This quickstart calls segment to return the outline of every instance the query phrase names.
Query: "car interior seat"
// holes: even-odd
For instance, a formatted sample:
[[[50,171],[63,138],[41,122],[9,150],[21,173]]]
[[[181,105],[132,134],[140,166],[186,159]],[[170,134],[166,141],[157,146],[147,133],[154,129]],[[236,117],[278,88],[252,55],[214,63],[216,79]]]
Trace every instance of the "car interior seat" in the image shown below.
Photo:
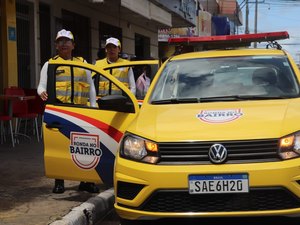
[[[275,86],[277,82],[277,78],[275,69],[273,68],[259,68],[254,71],[252,78],[253,84],[258,85],[266,86],[268,85]]]
[[[272,96],[276,96],[284,94],[283,93],[277,85],[278,84],[278,80],[277,76],[276,69],[272,68],[261,68],[257,69],[253,72],[252,81],[255,87],[262,87],[265,89],[266,93],[266,95]]]
[[[181,97],[201,97],[205,96],[208,92],[208,89],[210,89],[214,81],[214,74],[210,73],[206,74],[204,74],[197,76],[191,76],[183,75],[179,77],[179,92]]]

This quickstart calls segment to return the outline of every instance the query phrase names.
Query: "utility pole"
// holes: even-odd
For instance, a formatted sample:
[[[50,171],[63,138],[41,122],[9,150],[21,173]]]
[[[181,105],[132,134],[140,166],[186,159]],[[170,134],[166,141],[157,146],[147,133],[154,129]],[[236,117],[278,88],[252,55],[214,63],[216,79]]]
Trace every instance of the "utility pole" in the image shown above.
[[[249,19],[248,21],[249,17],[249,4],[248,0],[246,0],[246,4],[245,2],[246,6],[246,22],[245,20],[246,25],[245,30],[245,34],[249,34]]]
[[[254,32],[256,35],[257,31],[257,26],[258,12],[258,0],[256,0],[255,3],[255,19],[254,24],[255,22]],[[254,42],[254,48],[257,48],[257,42]]]

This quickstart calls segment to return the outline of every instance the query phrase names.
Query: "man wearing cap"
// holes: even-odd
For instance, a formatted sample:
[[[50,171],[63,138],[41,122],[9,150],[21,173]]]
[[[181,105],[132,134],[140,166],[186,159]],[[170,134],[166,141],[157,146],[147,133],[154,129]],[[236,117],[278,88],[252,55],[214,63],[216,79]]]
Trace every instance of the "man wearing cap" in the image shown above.
[[[96,93],[93,81],[91,77],[91,72],[89,71],[77,68],[74,68],[74,72],[73,76],[77,78],[74,80],[74,84],[73,97],[71,97],[72,90],[71,89],[72,85],[68,85],[71,83],[71,72],[69,68],[61,66],[57,69],[56,80],[56,94],[58,102],[67,103],[71,103],[83,105],[87,105],[89,99],[90,107],[96,107]],[[44,64],[41,70],[40,77],[40,81],[37,90],[37,92],[44,102],[48,99],[47,88],[47,82],[48,74],[47,76],[48,64],[49,62],[57,60],[68,60],[86,62],[82,57],[73,57],[72,52],[75,46],[73,33],[62,28],[57,34],[55,42],[55,46],[57,51],[57,55]],[[99,192],[99,190],[94,183],[81,182],[79,186],[79,190],[95,193]],[[55,185],[53,189],[53,193],[62,193],[65,191],[64,186],[64,180],[56,179],[55,181]]]
[[[112,63],[126,62],[129,61],[118,57],[121,51],[121,44],[119,40],[117,38],[111,37],[106,40],[105,48],[106,58],[99,60],[96,61],[95,65],[101,67],[107,66],[108,65]],[[111,70],[111,74],[124,84],[125,86],[129,88],[134,95],[135,95],[136,91],[136,86],[134,76],[132,69],[133,68],[128,68],[122,67],[124,68],[118,68]],[[109,86],[109,82],[105,80],[100,80],[99,85],[99,95],[103,96],[108,94]],[[112,87],[111,94],[121,94],[121,90],[117,88],[117,87],[113,85]]]
[[[91,76],[90,71],[80,70],[75,71],[75,76],[78,77],[77,82],[75,82],[74,90],[75,90],[73,99],[71,99],[71,90],[70,88],[66,90],[66,87],[63,87],[66,82],[71,82],[70,73],[66,70],[61,69],[65,72],[57,74],[56,80],[56,84],[57,98],[60,102],[67,103],[81,104],[86,105],[86,104],[89,97],[91,107],[96,107],[96,103],[95,90]],[[68,60],[86,62],[82,57],[73,57],[72,52],[75,46],[73,34],[69,31],[63,29],[58,32],[56,38],[55,45],[58,55],[50,59],[49,61],[60,60]],[[47,86],[47,78],[48,62],[43,65],[41,72],[39,85],[37,91],[41,98],[45,101],[49,98],[46,90]],[[87,91],[81,90],[77,90],[76,87],[85,83],[88,90]]]

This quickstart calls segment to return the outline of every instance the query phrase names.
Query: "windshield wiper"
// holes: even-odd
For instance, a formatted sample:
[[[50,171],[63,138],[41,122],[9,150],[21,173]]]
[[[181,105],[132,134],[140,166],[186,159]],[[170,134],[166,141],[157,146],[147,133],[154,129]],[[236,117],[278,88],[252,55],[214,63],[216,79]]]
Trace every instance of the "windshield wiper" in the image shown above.
[[[206,102],[223,101],[234,101],[251,100],[260,100],[277,99],[285,99],[289,97],[285,96],[275,96],[257,95],[231,95],[227,96],[219,96],[200,98],[199,101],[202,102]]]
[[[280,99],[286,99],[292,97],[290,96],[275,96],[257,95],[230,95],[226,96],[217,96],[209,97],[195,98],[197,97],[189,98],[174,98],[158,100],[155,100],[150,103],[155,104],[170,104],[189,103],[211,102],[224,101],[235,101],[254,100],[261,100]]]
[[[199,101],[199,99],[197,98],[171,98],[169,99],[155,100],[150,103],[155,104],[171,104],[188,103],[198,103]]]

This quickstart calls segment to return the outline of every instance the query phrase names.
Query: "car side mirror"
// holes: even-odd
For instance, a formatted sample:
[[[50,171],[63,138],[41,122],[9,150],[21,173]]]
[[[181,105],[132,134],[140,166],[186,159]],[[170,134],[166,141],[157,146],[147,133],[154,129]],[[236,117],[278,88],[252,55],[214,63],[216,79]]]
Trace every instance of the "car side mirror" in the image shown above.
[[[98,99],[97,100],[98,105],[99,109],[104,110],[115,111],[122,112],[133,113],[135,112],[133,103],[126,97],[122,95],[106,95],[108,96],[104,96]]]

